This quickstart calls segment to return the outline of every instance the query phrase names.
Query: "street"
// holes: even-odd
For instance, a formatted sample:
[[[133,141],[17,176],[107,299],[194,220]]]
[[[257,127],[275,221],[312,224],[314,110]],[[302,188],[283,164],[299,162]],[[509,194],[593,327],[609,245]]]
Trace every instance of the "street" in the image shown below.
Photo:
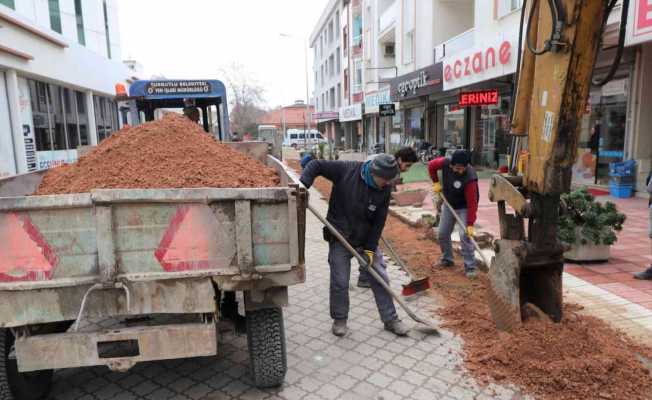
[[[350,333],[344,339],[333,336],[330,331],[331,321],[328,309],[328,281],[327,246],[322,237],[322,228],[314,216],[308,215],[306,238],[307,283],[290,287],[290,306],[284,310],[288,358],[288,371],[283,388],[262,391],[254,388],[249,375],[246,336],[235,336],[231,333],[220,335],[219,357],[138,364],[126,373],[111,372],[105,367],[63,370],[55,372],[52,398],[57,400],[200,399],[287,399],[374,399],[378,400],[409,399],[425,400],[440,399],[508,399],[519,398],[512,389],[492,384],[481,389],[467,374],[462,366],[461,340],[444,330],[441,337],[429,336],[415,330],[406,338],[398,338],[382,329],[370,290],[355,287],[356,272],[352,273],[351,290]],[[407,278],[394,263],[388,262],[392,284],[397,290]],[[410,305],[426,312],[436,306],[431,298],[421,297]],[[311,197],[312,204],[325,213],[326,204],[315,191]],[[402,319],[413,326],[413,322],[399,309]],[[112,321],[100,321],[99,326],[109,326]]]

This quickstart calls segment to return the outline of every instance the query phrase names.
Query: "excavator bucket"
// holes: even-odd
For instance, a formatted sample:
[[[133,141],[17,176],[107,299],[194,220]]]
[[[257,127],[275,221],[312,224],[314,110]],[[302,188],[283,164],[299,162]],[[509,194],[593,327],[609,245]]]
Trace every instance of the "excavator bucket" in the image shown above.
[[[520,326],[522,320],[521,316],[520,297],[520,284],[521,266],[520,261],[515,251],[520,245],[520,241],[510,240],[497,240],[494,245],[496,254],[488,273],[489,280],[490,284],[487,292],[487,299],[493,319],[498,329],[504,331],[511,331]]]

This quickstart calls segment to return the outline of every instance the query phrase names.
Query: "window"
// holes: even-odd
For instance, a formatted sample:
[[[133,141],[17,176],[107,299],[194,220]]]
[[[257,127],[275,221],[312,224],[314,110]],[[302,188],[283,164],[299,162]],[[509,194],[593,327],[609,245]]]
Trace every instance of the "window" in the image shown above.
[[[355,72],[353,84],[353,94],[358,93],[362,91],[362,79],[363,81],[362,73],[362,69],[363,61],[361,60],[356,60],[355,63]]]
[[[323,64],[320,68],[321,72],[321,85],[325,84],[324,83],[324,66]]]
[[[108,16],[106,0],[104,0],[103,3],[104,22],[105,28],[106,41],[107,51],[107,56],[110,60],[112,58],[111,53],[111,47],[110,34],[108,20]]]
[[[352,33],[353,47],[361,47],[362,45],[362,16],[363,15],[359,14],[353,17],[353,28]]]
[[[48,0],[50,23],[51,29],[59,33],[62,33],[60,8],[58,0]]]
[[[348,98],[349,88],[349,73],[348,69],[345,69],[344,72],[344,96]]]
[[[329,58],[329,76],[334,76],[335,72],[335,67],[334,65],[335,61],[334,61],[335,59],[333,54],[331,54]]]
[[[10,8],[15,9],[15,5],[14,0],[0,0],[0,4],[1,4],[5,6]]]
[[[315,70],[314,75],[315,86],[319,86],[319,76],[317,70],[316,72]]]
[[[414,58],[414,36],[415,24],[414,19],[415,15],[414,6],[414,0],[403,0],[403,44],[402,48],[403,52],[403,63],[406,64],[413,62]]]
[[[521,8],[522,6],[523,0],[498,0],[497,15],[498,18],[501,18]]]
[[[339,39],[340,35],[340,15],[339,11],[336,11],[335,18],[335,38],[338,39]]]
[[[83,18],[81,0],[75,0],[74,3],[76,19],[77,35],[79,44],[84,45],[86,44],[85,40],[85,36]]]
[[[343,46],[344,52],[347,52],[348,48],[348,42],[349,38],[348,33],[348,26],[345,26],[343,30]]]
[[[336,71],[338,75],[340,74],[341,70],[341,59],[340,48],[339,46],[336,50]]]
[[[337,90],[336,94],[337,100],[337,106],[338,108],[341,107],[341,96],[342,98],[341,89],[341,83],[338,83],[337,86]]]
[[[335,109],[336,100],[335,97],[335,87],[334,87],[330,89],[330,107],[331,109]]]
[[[334,40],[334,33],[333,29],[334,23],[335,22],[331,21],[328,26],[328,43],[331,44]]]
[[[110,136],[113,132],[118,130],[119,125],[118,124],[119,118],[116,104],[111,99],[98,96],[93,96],[93,100],[95,111],[95,115],[97,127],[98,141],[99,142]]]
[[[298,135],[296,134],[290,134],[290,139],[297,139]]]

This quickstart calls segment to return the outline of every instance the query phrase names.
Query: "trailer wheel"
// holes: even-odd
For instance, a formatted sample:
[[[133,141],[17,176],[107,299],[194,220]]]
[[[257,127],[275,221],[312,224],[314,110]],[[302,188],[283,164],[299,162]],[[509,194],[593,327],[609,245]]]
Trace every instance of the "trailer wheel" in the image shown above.
[[[0,400],[39,400],[44,398],[49,394],[52,384],[53,370],[47,370],[22,373],[18,373],[17,364],[14,352],[14,336],[9,329],[0,329],[0,371]]]
[[[248,345],[251,365],[251,371],[255,386],[261,388],[277,387],[283,383],[287,369],[286,347],[282,308],[267,308],[258,310],[247,311],[246,316]]]

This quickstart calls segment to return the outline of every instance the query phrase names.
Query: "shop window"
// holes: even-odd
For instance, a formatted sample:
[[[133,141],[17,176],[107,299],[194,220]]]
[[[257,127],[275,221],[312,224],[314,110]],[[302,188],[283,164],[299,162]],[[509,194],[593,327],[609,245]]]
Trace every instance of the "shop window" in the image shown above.
[[[111,100],[107,98],[98,96],[94,96],[93,99],[94,104],[98,138],[98,143],[109,137],[112,133],[118,129],[118,116],[116,104]]]
[[[50,24],[51,29],[59,33],[62,33],[61,20],[61,16],[59,4],[59,0],[48,0]]]
[[[12,9],[15,9],[15,4],[14,0],[0,0],[0,4],[1,4]]]
[[[454,104],[449,104],[447,105],[443,105],[443,119],[444,141],[443,146],[448,149],[455,148],[466,148],[466,142],[465,110]]]

